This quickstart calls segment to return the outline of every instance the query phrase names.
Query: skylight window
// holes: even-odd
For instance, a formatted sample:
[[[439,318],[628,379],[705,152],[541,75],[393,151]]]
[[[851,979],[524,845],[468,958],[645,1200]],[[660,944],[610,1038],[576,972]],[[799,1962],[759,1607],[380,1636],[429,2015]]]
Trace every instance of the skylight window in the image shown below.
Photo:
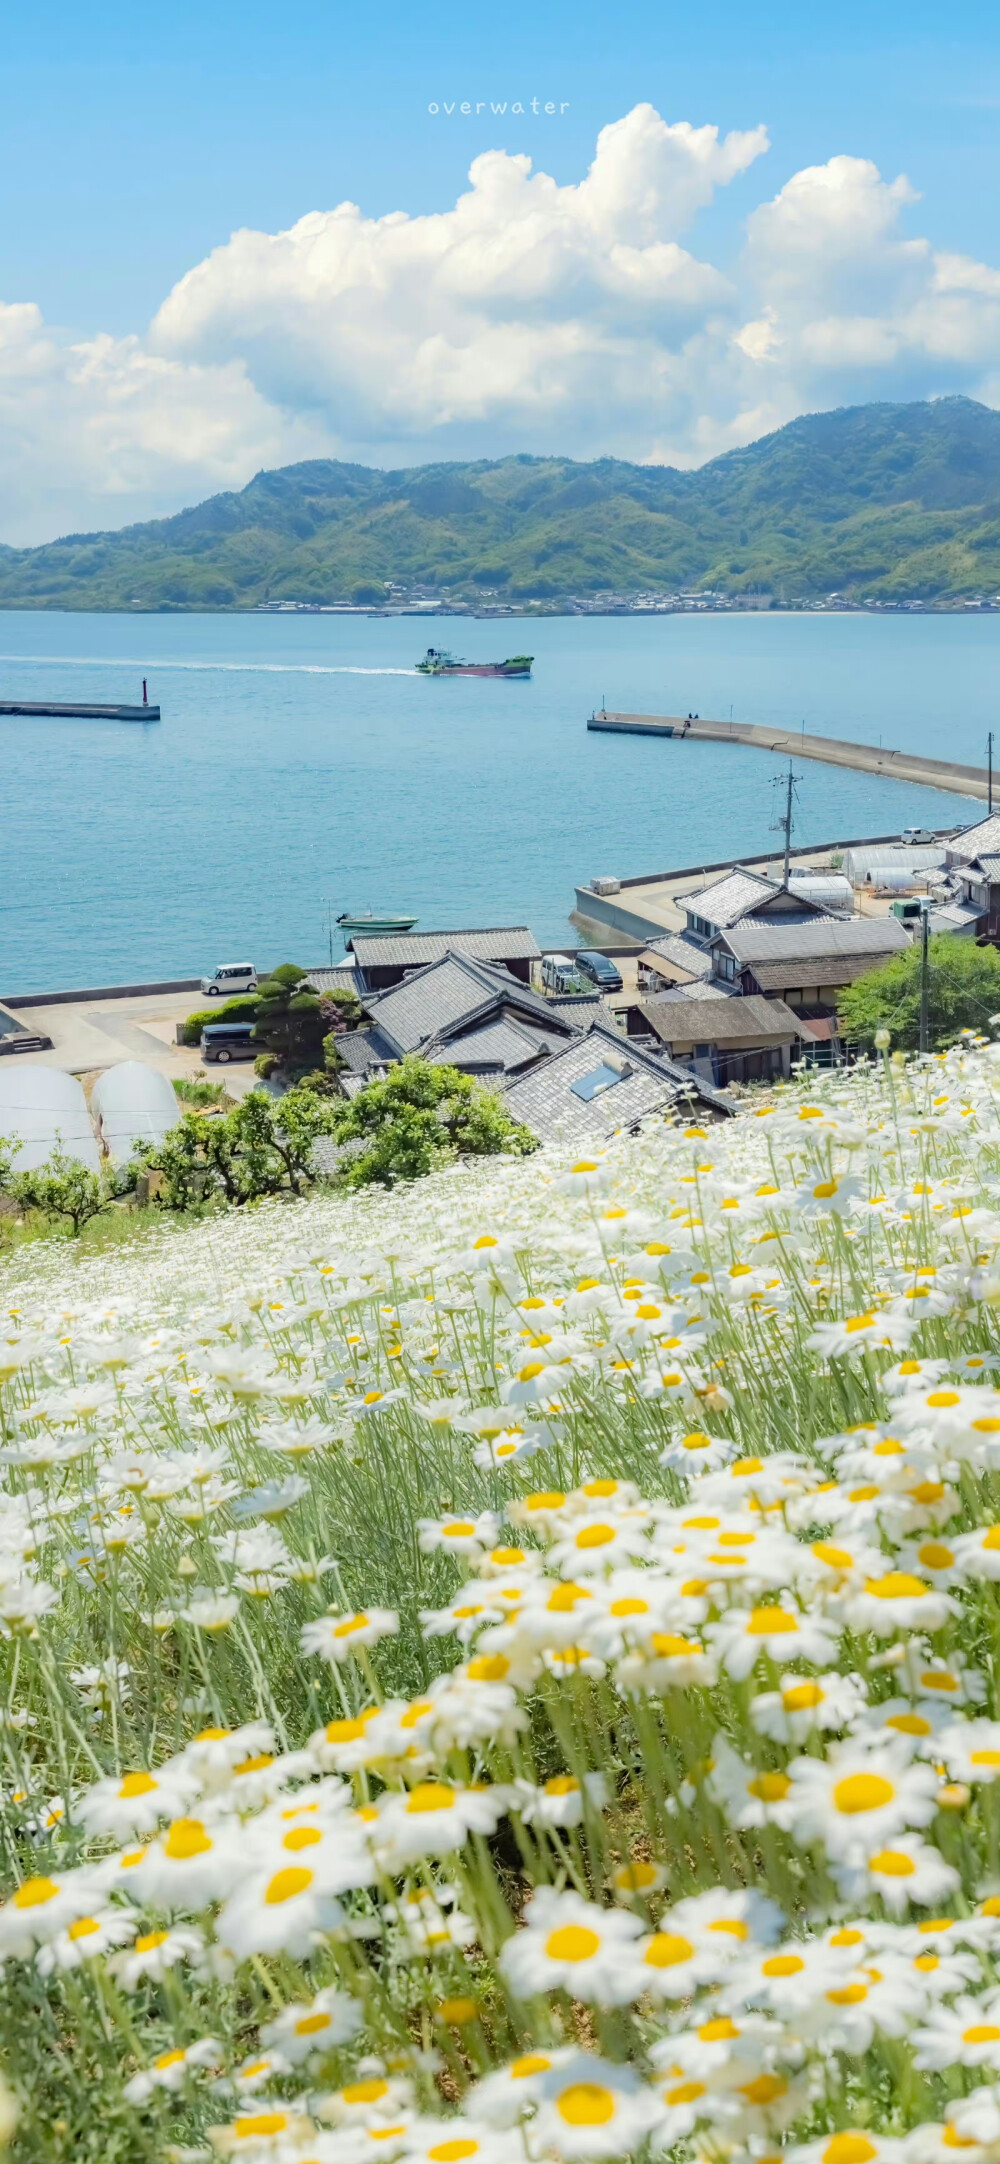
[[[604,1062],[570,1084],[571,1092],[585,1102],[589,1102],[625,1079],[626,1074],[631,1071],[624,1062],[621,1067]]]

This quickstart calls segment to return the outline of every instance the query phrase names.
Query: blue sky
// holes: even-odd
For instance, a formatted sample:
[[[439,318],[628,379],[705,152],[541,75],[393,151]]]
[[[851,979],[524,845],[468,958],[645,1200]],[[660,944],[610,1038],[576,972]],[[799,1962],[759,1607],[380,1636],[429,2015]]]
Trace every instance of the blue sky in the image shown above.
[[[718,186],[676,233],[666,212],[655,239],[683,248],[725,280],[740,282],[748,218],[799,173],[839,157],[871,162],[886,185],[905,172],[920,201],[899,202],[894,240],[990,264],[996,260],[998,62],[993,11],[977,0],[949,12],[920,0],[819,9],[788,5],[577,4],[347,8],[180,1],[146,7],[42,0],[6,20],[3,57],[4,156],[0,173],[0,301],[36,308],[55,348],[93,339],[142,340],[173,286],[241,227],[275,235],[350,198],[368,219],[449,212],[462,192],[471,159],[488,149],[527,154],[564,189],[584,179],[601,129],[648,103],[665,122],[747,132],[764,123],[771,145]],[[532,425],[529,404],[507,385],[477,413],[468,397],[433,410],[421,395],[381,420],[360,406],[335,354],[326,388],[320,351],[279,366],[273,337],[261,362],[260,310],[280,310],[280,294],[264,291],[250,332],[244,281],[235,329],[229,297],[225,326],[158,325],[149,350],[172,368],[235,369],[282,422],[289,451],[330,445],[399,464],[414,456],[524,447],[582,450],[597,399],[565,384]],[[621,439],[592,445],[693,462],[789,406],[964,388],[984,393],[983,334],[914,344],[912,292],[902,349],[832,379],[828,358],[761,397],[742,383],[712,417],[676,407],[676,355],[692,334],[673,332],[659,352],[677,419],[628,423]],[[105,524],[189,497],[201,468],[208,483],[240,465],[235,443],[220,451],[216,422],[204,426],[205,456],[178,473],[178,492],[141,445],[158,431],[144,424],[113,485]],[[7,538],[35,538],[76,499],[22,456],[7,472],[17,528]],[[568,106],[556,116],[430,115],[429,103],[532,98]],[[765,366],[792,347],[773,274],[733,307],[778,324]],[[259,414],[245,426],[247,468],[272,439]],[[97,471],[74,484],[82,516],[102,497]],[[429,329],[400,314],[399,337],[426,341]],[[614,337],[649,339],[648,325],[615,325]]]

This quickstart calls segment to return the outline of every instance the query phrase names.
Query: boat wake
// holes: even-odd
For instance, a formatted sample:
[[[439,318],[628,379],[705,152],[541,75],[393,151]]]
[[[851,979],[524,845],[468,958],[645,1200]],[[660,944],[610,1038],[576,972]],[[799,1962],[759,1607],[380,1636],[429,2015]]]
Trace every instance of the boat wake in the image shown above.
[[[412,668],[386,667],[369,667],[358,665],[249,663],[222,661],[167,660],[102,657],[32,656],[0,653],[0,662],[51,667],[73,667],[126,668],[132,672],[175,671],[245,673],[300,673],[326,675],[352,674],[366,676],[412,676],[418,672]]]

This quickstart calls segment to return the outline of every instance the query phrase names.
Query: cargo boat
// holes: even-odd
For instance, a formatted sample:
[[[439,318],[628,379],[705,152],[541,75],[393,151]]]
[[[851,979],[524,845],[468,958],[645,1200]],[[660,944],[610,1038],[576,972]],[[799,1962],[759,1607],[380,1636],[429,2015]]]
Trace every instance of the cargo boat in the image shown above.
[[[515,678],[524,679],[530,677],[533,656],[519,655],[496,663],[471,663],[456,657],[445,651],[428,648],[425,657],[416,664],[418,672],[431,676],[465,676]]]

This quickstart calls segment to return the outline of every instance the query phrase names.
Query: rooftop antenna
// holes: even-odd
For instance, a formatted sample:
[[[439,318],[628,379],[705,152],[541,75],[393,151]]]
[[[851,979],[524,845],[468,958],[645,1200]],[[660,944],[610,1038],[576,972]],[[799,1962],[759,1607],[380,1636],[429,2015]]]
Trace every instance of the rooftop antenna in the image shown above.
[[[784,811],[771,821],[770,831],[784,832],[784,853],[783,884],[787,889],[790,872],[790,846],[793,812],[793,803],[797,781],[801,778],[794,775],[790,759],[787,777],[779,775],[772,778],[775,785],[784,784],[786,791],[786,801]]]

